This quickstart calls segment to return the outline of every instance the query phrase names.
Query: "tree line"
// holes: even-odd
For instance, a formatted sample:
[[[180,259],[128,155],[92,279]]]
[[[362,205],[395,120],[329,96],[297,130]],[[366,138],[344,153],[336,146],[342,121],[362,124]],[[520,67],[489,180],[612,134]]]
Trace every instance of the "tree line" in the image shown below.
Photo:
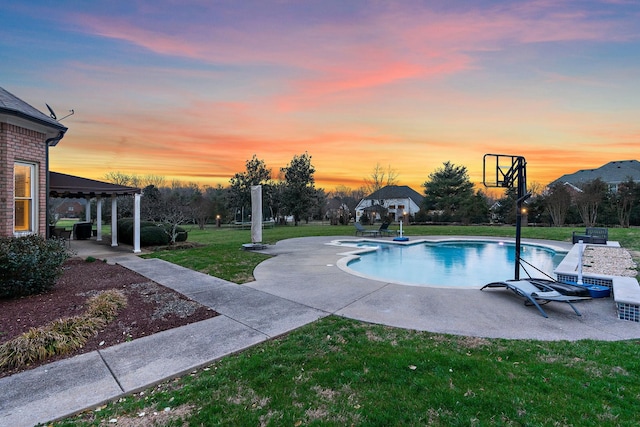
[[[231,176],[228,186],[201,187],[194,183],[184,184],[175,180],[168,184],[163,177],[155,175],[138,176],[117,172],[108,172],[103,179],[113,183],[142,188],[144,196],[141,205],[143,219],[174,224],[195,223],[201,228],[215,221],[226,223],[249,221],[251,212],[251,186],[261,185],[263,190],[263,218],[285,224],[287,218],[295,224],[312,219],[326,219],[336,223],[348,223],[355,215],[355,208],[361,199],[385,186],[397,184],[398,175],[390,166],[386,169],[377,163],[369,176],[363,179],[364,185],[356,190],[341,185],[329,192],[315,186],[315,168],[312,164],[312,156],[306,153],[294,156],[286,166],[279,169],[277,174],[255,155],[245,162],[245,169]],[[552,226],[583,224],[587,226],[602,225],[627,227],[640,224],[640,184],[630,179],[613,190],[598,179],[579,186],[574,186],[561,183],[545,188],[537,183],[531,183],[527,190],[533,195],[526,202],[525,213],[529,223]],[[460,223],[465,224],[514,223],[516,216],[516,189],[506,189],[504,195],[496,198],[475,187],[468,175],[467,168],[447,161],[430,174],[422,186],[424,196],[422,208],[410,221],[420,223]],[[126,216],[127,205],[121,208]]]

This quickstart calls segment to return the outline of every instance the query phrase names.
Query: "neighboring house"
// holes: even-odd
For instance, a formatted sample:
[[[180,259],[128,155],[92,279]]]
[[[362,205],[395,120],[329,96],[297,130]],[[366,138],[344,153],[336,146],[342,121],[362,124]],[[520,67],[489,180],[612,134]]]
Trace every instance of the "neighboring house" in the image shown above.
[[[49,203],[54,205],[51,209],[56,217],[57,219],[68,218],[80,218],[84,215],[87,204],[87,199],[50,199]]]
[[[361,200],[356,207],[356,221],[360,221],[360,219],[365,212],[375,220],[380,220],[384,216],[389,216],[393,220],[398,220],[405,214],[407,219],[409,216],[414,215],[421,209],[424,197],[419,193],[407,186],[401,186],[391,185],[382,188],[369,195]]]
[[[619,184],[626,182],[631,178],[635,182],[640,182],[640,162],[636,160],[627,160],[623,161],[613,161],[595,169],[590,169],[580,170],[574,173],[564,175],[551,183],[550,186],[559,182],[565,184],[569,184],[575,188],[579,188],[584,184],[598,178],[607,184],[610,192],[616,192]]]
[[[30,234],[40,234],[45,236],[47,231],[47,200],[49,147],[55,146],[64,136],[67,128],[55,120],[0,87],[0,236],[8,236]]]

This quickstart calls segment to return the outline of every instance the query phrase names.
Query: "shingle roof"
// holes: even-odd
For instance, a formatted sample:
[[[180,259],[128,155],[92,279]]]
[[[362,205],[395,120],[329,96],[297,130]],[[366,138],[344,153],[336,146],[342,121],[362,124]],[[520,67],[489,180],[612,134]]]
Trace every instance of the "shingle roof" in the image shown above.
[[[12,115],[56,129],[61,131],[66,132],[67,128],[55,120],[38,110],[4,89],[5,88],[0,87],[0,113]]]
[[[113,194],[118,195],[129,195],[142,192],[139,188],[118,185],[65,174],[53,172],[49,172],[49,182],[50,196],[55,197],[78,198],[100,196],[109,196]]]
[[[415,202],[419,206],[421,206],[424,197],[419,193],[407,186],[403,186],[389,185],[391,186],[386,186],[376,191],[365,198],[366,199],[376,200],[391,199],[405,199],[409,198]]]
[[[581,184],[600,178],[603,182],[611,184],[616,184],[624,182],[631,178],[636,182],[640,182],[640,162],[636,160],[626,160],[624,161],[613,161],[595,169],[590,169],[580,170],[574,173],[564,175],[552,183],[560,182],[564,183],[567,182],[578,186]]]

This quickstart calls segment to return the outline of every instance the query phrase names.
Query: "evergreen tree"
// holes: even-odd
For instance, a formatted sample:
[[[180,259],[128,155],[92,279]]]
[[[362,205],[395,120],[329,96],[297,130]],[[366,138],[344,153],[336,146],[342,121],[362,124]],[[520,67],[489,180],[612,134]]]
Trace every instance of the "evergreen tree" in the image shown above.
[[[286,212],[294,217],[294,224],[297,226],[302,216],[308,217],[313,206],[316,195],[316,190],[314,184],[314,177],[315,169],[311,163],[311,156],[306,152],[299,156],[295,154],[290,164],[280,169],[284,176],[284,187],[282,197],[282,204]]]
[[[474,196],[473,185],[470,180],[467,172],[467,168],[463,166],[457,166],[448,161],[442,167],[429,175],[429,180],[424,183],[425,193],[424,206],[427,211],[432,210],[440,211],[444,217],[453,220],[460,220],[462,212],[460,210],[463,205],[471,203]]]

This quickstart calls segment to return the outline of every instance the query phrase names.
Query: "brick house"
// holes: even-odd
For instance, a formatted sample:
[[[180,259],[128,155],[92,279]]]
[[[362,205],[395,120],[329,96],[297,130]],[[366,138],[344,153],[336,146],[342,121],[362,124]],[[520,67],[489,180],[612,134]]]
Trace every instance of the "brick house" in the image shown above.
[[[64,136],[67,128],[55,120],[0,87],[0,236],[22,235],[35,233],[47,236],[47,208],[49,147],[55,146]]]

